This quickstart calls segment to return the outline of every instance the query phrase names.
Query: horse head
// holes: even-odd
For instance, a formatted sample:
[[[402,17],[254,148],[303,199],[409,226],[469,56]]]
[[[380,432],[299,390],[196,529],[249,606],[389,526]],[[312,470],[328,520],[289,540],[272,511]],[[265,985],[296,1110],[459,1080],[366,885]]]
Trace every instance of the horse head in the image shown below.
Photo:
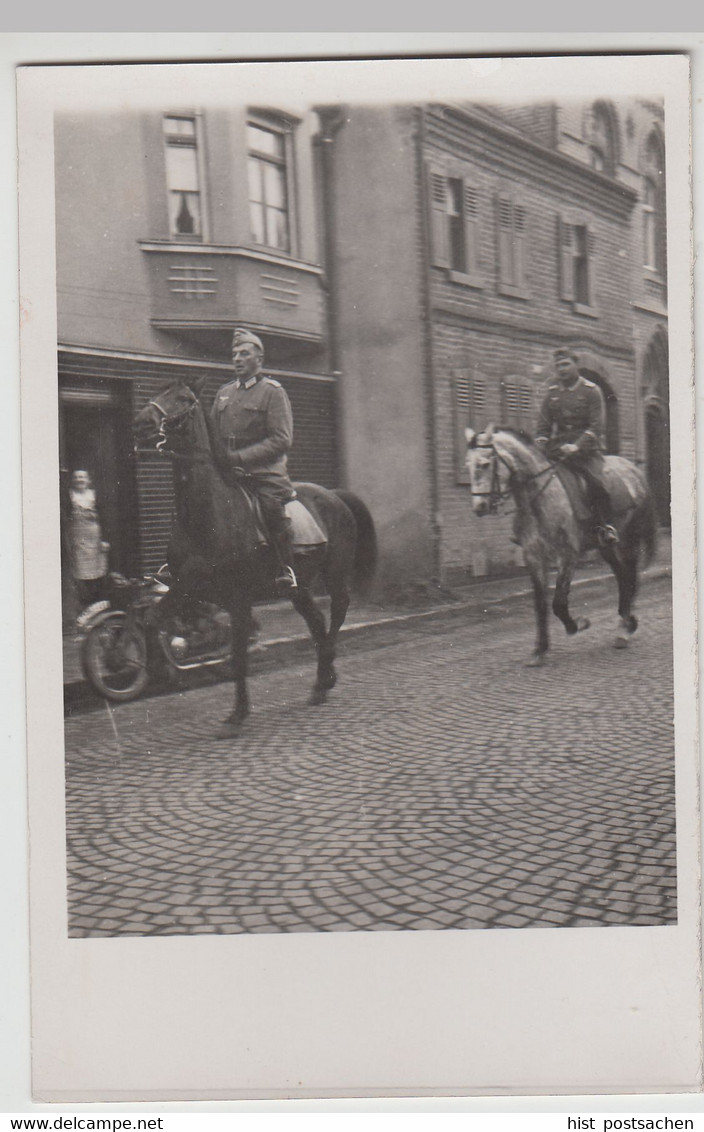
[[[465,463],[469,474],[471,489],[473,510],[479,516],[495,512],[502,497],[509,493],[508,482],[512,471],[499,456],[495,447],[495,429],[493,424],[489,424],[483,432],[477,432],[469,428],[464,431],[468,446]]]
[[[133,423],[133,430],[137,444],[141,446],[154,447],[161,451],[174,453],[193,444],[192,430],[186,427],[193,423],[200,406],[199,398],[205,378],[179,380],[165,387],[136,414]]]

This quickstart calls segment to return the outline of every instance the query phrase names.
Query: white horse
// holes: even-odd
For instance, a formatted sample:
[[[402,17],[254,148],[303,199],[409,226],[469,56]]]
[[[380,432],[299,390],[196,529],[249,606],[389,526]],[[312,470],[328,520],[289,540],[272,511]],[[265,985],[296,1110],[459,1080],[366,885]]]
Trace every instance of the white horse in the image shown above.
[[[491,425],[479,434],[468,428],[465,433],[468,445],[466,463],[470,476],[473,509],[478,516],[494,513],[503,499],[512,498],[516,508],[515,537],[521,547],[533,587],[538,637],[529,666],[543,665],[549,645],[547,603],[549,565],[558,566],[552,608],[570,636],[590,627],[585,617],[572,618],[567,601],[574,570],[583,550],[596,546],[613,571],[618,584],[618,625],[614,646],[624,649],[639,625],[632,609],[637,589],[639,552],[644,547],[648,561],[654,553],[656,530],[655,512],[645,476],[632,462],[617,456],[605,456],[605,476],[617,500],[615,524],[620,539],[616,544],[600,545],[589,525],[580,519],[555,466],[524,433]]]

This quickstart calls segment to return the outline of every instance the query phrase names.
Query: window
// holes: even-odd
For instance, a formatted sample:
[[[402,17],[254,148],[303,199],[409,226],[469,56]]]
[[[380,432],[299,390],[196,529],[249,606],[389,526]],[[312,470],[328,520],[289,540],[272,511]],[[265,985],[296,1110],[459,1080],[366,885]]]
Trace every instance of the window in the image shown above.
[[[527,216],[525,206],[508,196],[500,195],[497,199],[497,264],[498,288],[501,293],[526,298],[526,246]]]
[[[289,207],[289,192],[287,164],[287,132],[282,128],[249,122],[247,127],[249,206],[251,236],[254,243],[287,252],[291,250],[291,237]]]
[[[664,153],[660,140],[656,134],[652,134],[648,141],[645,154],[642,204],[643,226],[643,263],[646,270],[665,275],[665,255],[666,237],[664,171]]]
[[[595,170],[611,177],[615,177],[616,167],[616,129],[613,114],[607,105],[603,103],[596,103],[591,109],[588,132],[589,138],[590,163]]]
[[[525,431],[532,435],[535,425],[534,387],[519,376],[509,376],[501,381],[502,417],[502,425]]]
[[[202,217],[196,121],[195,117],[164,116],[163,123],[165,145],[166,173],[170,235],[202,238]]]
[[[469,427],[480,431],[489,423],[487,414],[488,408],[487,386],[485,378],[471,369],[459,369],[454,372],[453,379],[456,472],[456,483],[470,483],[469,476],[465,462],[467,448],[465,429]]]
[[[643,202],[643,225],[644,267],[657,271],[657,244],[656,233],[657,215],[656,192],[655,184],[650,178],[646,178],[645,182]]]
[[[596,241],[594,232],[590,225],[581,221],[575,223],[572,219],[563,216],[558,218],[559,276],[561,299],[571,302],[578,313],[594,314],[594,259],[596,247]]]
[[[477,188],[463,177],[449,177],[444,170],[432,166],[429,172],[430,229],[432,261],[434,265],[448,269],[453,281],[480,287],[479,274],[479,194]]]

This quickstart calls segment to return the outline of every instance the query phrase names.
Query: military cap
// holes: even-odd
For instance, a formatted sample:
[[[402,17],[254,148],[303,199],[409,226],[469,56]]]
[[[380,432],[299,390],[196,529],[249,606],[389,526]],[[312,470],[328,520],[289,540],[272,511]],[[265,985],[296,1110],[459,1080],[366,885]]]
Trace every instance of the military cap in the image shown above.
[[[232,346],[240,346],[248,343],[254,345],[263,354],[264,348],[260,338],[248,330],[241,328],[236,328],[233,333]]]
[[[555,359],[564,358],[568,358],[576,362],[579,360],[577,353],[572,347],[559,347],[553,351],[553,356]]]

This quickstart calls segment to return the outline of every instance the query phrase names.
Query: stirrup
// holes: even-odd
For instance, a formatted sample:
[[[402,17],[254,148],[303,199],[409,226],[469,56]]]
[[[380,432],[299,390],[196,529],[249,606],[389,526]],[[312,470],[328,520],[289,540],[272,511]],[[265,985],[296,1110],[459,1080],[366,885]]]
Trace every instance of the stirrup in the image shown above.
[[[288,592],[297,589],[298,585],[296,577],[292,567],[285,565],[280,571],[275,580],[275,584],[277,589],[283,592]]]
[[[597,531],[598,542],[602,545],[613,545],[619,543],[620,539],[616,528],[610,524],[604,524],[599,527]]]

